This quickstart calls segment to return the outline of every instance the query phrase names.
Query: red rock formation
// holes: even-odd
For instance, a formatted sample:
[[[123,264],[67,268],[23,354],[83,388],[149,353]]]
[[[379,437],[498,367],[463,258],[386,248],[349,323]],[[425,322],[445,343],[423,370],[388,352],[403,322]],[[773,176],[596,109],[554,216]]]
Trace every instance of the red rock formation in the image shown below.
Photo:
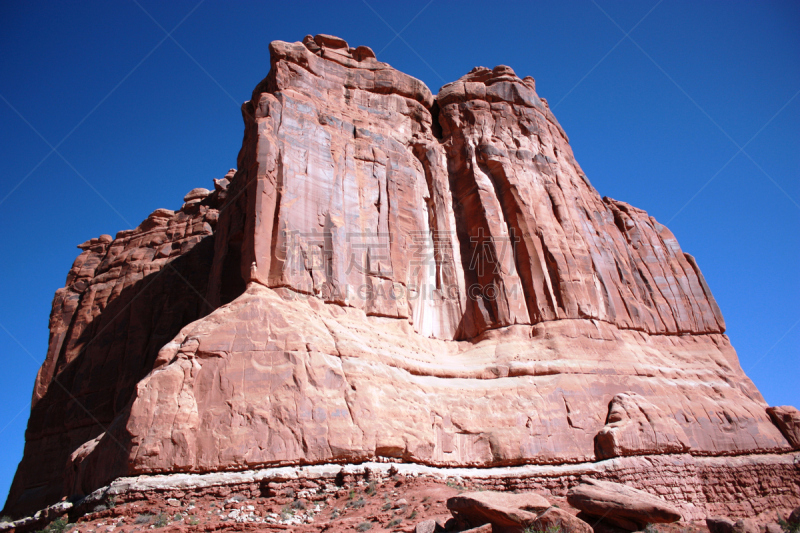
[[[773,421],[783,434],[794,449],[800,450],[800,411],[796,408],[792,406],[767,407],[767,412]]]
[[[535,493],[513,494],[489,491],[465,492],[447,499],[447,507],[456,519],[460,520],[471,527],[476,527],[489,523],[504,528],[516,528],[520,530],[528,526],[536,520],[537,516],[551,507],[550,502],[542,496]]]
[[[598,195],[576,163],[566,137],[544,101],[537,96],[532,78],[519,79],[509,67],[500,66],[492,70],[478,67],[458,81],[443,87],[437,98],[455,205],[460,239],[466,255],[474,255],[468,244],[485,238],[495,243],[515,242],[514,253],[493,250],[500,259],[499,268],[470,280],[484,287],[494,284],[499,295],[495,300],[473,299],[466,332],[469,337],[486,329],[518,323],[536,323],[558,319],[596,319],[627,329],[659,334],[724,332],[723,318],[692,258],[683,253],[671,233],[642,211]]]
[[[688,438],[674,416],[668,415],[637,393],[624,393],[614,396],[609,406],[609,411],[606,424],[595,438],[595,452],[598,459],[629,455],[642,455],[672,453],[682,453],[689,450]]]
[[[544,531],[551,527],[574,533],[592,533],[592,527],[572,514],[552,505],[547,499],[536,493],[517,494],[486,491],[464,492],[447,499],[447,506],[457,523],[473,528],[465,531],[480,531],[481,526],[491,525],[486,531],[502,531],[508,533],[520,533],[533,530]]]
[[[25,453],[6,506],[13,514],[33,510],[64,495],[84,494],[120,475],[248,469],[273,465],[390,459],[444,466],[554,464],[594,460],[597,432],[613,436],[610,455],[688,452],[699,456],[790,451],[788,441],[767,417],[764,400],[742,370],[725,333],[723,318],[693,258],[682,252],[671,232],[639,209],[598,195],[576,163],[566,137],[530,78],[519,79],[509,67],[478,68],[434,95],[421,82],[378,61],[368,47],[349,48],[340,38],[317,36],[298,43],[272,42],[270,71],[242,109],[246,129],[236,171],[215,183],[215,192],[193,189],[180,212],[158,210],[136,229],[90,241],[54,300],[48,356],[37,379]],[[624,391],[633,403],[607,420],[611,400]],[[660,425],[646,429],[636,411],[657,412]],[[667,447],[649,437],[666,432],[675,437]]]
[[[580,484],[570,489],[567,495],[567,500],[569,504],[587,514],[594,520],[607,522],[628,531],[639,531],[648,524],[677,522],[682,519],[681,513],[666,501],[649,493],[617,483],[584,478]]]
[[[135,392],[137,383],[151,371],[158,351],[187,323],[212,311],[205,300],[209,268],[214,253],[213,232],[225,193],[221,190],[201,198],[194,194],[177,213],[167,209],[157,209],[134,230],[119,232],[115,238],[105,235],[78,245],[82,250],[67,277],[66,286],[56,292],[50,319],[50,340],[46,358],[37,376],[33,393],[31,414],[26,435],[25,453],[12,486],[8,502],[16,510],[34,510],[65,495],[63,481],[70,455],[103,432],[126,407]]]

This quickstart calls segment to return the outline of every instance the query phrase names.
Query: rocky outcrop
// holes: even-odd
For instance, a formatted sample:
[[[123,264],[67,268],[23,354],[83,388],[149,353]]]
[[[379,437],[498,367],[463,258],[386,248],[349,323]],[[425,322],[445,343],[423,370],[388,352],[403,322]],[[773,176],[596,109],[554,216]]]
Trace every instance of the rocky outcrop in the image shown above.
[[[591,533],[592,529],[588,524],[569,513],[551,505],[544,497],[534,493],[521,493],[515,494],[486,491],[462,493],[447,500],[447,507],[457,522],[473,528],[491,524],[491,531],[500,531],[508,533],[520,533],[524,531],[546,531],[550,528],[572,533]]]
[[[366,315],[407,319],[417,333],[442,339],[473,338],[491,328],[561,319],[594,319],[653,334],[723,333],[724,320],[693,259],[682,252],[670,232],[639,210],[620,202],[600,198],[577,166],[565,135],[545,103],[537,96],[532,78],[519,79],[509,67],[481,68],[442,88],[435,100],[422,83],[339,42],[306,38],[305,44],[274,42],[270,45],[272,69],[244,107],[246,131],[235,187],[245,189],[230,218],[246,217],[233,227],[245,229],[241,276],[269,287],[283,287],[363,310]]]
[[[790,444],[795,450],[800,449],[800,411],[796,408],[792,406],[779,406],[777,407],[768,407],[767,412],[775,424],[780,430]]]
[[[9,502],[16,509],[36,510],[65,496],[65,469],[69,470],[70,456],[84,452],[126,408],[136,390],[137,383],[151,371],[158,352],[185,324],[212,311],[205,298],[210,268],[214,253],[214,232],[225,190],[187,200],[180,210],[157,209],[135,229],[118,232],[115,238],[105,234],[78,246],[82,251],[67,275],[66,286],[56,292],[50,317],[50,337],[47,355],[35,381],[26,439],[25,453],[10,491]],[[125,456],[115,452],[112,461]]]
[[[796,526],[800,524],[800,505],[799,507],[794,508],[786,520],[788,524]]]
[[[529,526],[535,531],[560,531],[564,533],[593,533],[593,529],[591,525],[574,515],[558,507],[553,506],[548,509],[539,515]]]
[[[735,522],[726,518],[720,517],[710,517],[705,520],[710,533],[760,533],[763,531],[770,533],[777,528],[777,531],[784,531],[776,524],[767,524],[765,528],[761,527],[751,519],[741,519]]]
[[[649,333],[723,333],[723,319],[692,258],[683,254],[671,233],[641,210],[598,195],[576,163],[566,137],[544,101],[537,96],[532,78],[519,79],[509,67],[500,66],[492,70],[478,67],[458,81],[444,86],[438,96],[443,145],[447,153],[462,257],[469,256],[474,264],[466,272],[468,285],[483,288],[479,298],[469,299],[464,332],[470,336],[487,328],[560,319],[594,319]]]
[[[515,528],[522,529],[529,526],[539,515],[552,506],[544,497],[534,493],[512,494],[488,491],[463,493],[452,497],[447,500],[447,507],[456,519],[472,527],[476,527],[489,523],[500,528]]]
[[[589,478],[583,478],[581,484],[574,487],[567,493],[567,501],[574,507],[593,517],[630,531],[638,531],[648,524],[655,523],[669,523],[679,521],[682,517],[679,511],[662,499],[643,491],[622,484],[605,481],[600,481]]]
[[[734,523],[733,521],[723,517],[710,517],[706,519],[706,524],[709,530],[709,533],[733,533]]]
[[[670,341],[654,352],[665,337],[654,337],[645,350],[636,336],[599,323],[592,350],[571,361],[550,360],[549,371],[543,372],[540,363],[552,347],[551,339],[565,336],[558,322],[545,323],[534,329],[504,331],[476,343],[453,344],[414,337],[407,324],[393,322],[369,323],[362,310],[319,304],[316,298],[300,298],[286,289],[272,290],[254,282],[238,299],[189,325],[159,352],[154,371],[140,382],[123,424],[92,452],[97,458],[114,451],[127,435],[135,436],[128,453],[130,473],[158,473],[175,469],[200,472],[295,462],[360,461],[381,457],[445,466],[567,462],[593,459],[593,434],[601,427],[605,401],[591,392],[602,386],[612,393],[623,375],[627,387],[660,381],[636,374],[636,365],[650,354],[665,354],[676,347]],[[693,387],[680,393],[687,411],[713,405],[714,399],[693,398]],[[692,448],[708,449],[705,439],[714,439],[698,425],[686,424],[693,432]],[[699,363],[713,344],[686,347],[685,359]],[[573,375],[569,368],[595,367],[584,377]],[[542,407],[519,420],[525,405]],[[78,486],[72,490],[86,490],[101,480],[93,478],[86,487]],[[627,370],[621,352],[630,357]],[[739,408],[728,403],[729,413]],[[604,375],[599,369],[616,369]]]
[[[25,451],[5,509],[14,514],[33,511],[66,496],[85,494],[117,477],[155,473],[232,471],[281,465],[388,460],[449,467],[579,463],[617,455],[688,454],[713,456],[786,452],[792,447],[766,414],[763,398],[741,369],[720,312],[694,259],[680,249],[672,233],[643,211],[598,195],[575,161],[566,136],[530,78],[519,79],[510,67],[478,68],[433,95],[423,83],[377,60],[369,47],[352,48],[339,38],[318,35],[297,43],[271,42],[269,73],[242,107],[245,131],[236,169],[214,183],[214,190],[192,189],[179,211],[158,209],[136,229],[88,241],[54,300],[48,354],[36,382]]]
[[[627,455],[645,455],[665,453],[683,453],[690,449],[687,436],[674,417],[669,415],[637,393],[622,393],[615,396],[610,403],[605,425],[595,438],[595,453],[598,459],[603,459]]]

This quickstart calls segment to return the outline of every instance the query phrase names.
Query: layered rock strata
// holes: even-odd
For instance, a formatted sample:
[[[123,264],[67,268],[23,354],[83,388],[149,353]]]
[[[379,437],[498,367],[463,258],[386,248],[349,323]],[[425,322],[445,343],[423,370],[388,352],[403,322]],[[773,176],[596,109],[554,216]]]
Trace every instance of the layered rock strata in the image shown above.
[[[365,489],[370,482],[405,480],[404,487],[414,493],[409,480],[432,481],[454,488],[466,485],[474,489],[501,491],[511,494],[534,492],[565,499],[569,491],[587,477],[599,480],[612,480],[659,496],[678,509],[684,521],[702,520],[706,517],[720,515],[735,519],[743,517],[760,517],[774,520],[776,512],[785,517],[800,503],[800,486],[796,482],[800,469],[800,455],[796,452],[782,455],[759,454],[733,457],[697,457],[683,454],[625,457],[588,463],[477,468],[441,468],[409,463],[372,463],[274,467],[257,470],[200,474],[179,473],[117,478],[109,485],[100,488],[76,504],[77,511],[90,510],[99,504],[112,500],[118,503],[145,501],[175,497],[189,500],[211,496],[223,500],[234,494],[256,497],[285,495],[318,488],[322,500],[333,490],[341,490],[346,494],[352,486],[361,484]]]
[[[157,210],[136,229],[89,241],[54,300],[49,351],[37,378],[25,452],[5,509],[14,513],[30,511],[67,496],[85,494],[121,475],[239,470],[273,465],[388,460],[443,466],[476,466],[575,463],[616,456],[684,453],[716,456],[790,451],[791,445],[766,414],[764,400],[740,367],[719,309],[694,259],[681,250],[671,232],[643,211],[600,196],[575,162],[567,137],[529,78],[520,79],[509,67],[477,68],[433,96],[425,84],[378,61],[368,47],[350,48],[342,39],[320,35],[297,43],[270,43],[271,70],[242,107],[245,130],[236,170],[215,183],[215,192],[193,189],[180,211]]]

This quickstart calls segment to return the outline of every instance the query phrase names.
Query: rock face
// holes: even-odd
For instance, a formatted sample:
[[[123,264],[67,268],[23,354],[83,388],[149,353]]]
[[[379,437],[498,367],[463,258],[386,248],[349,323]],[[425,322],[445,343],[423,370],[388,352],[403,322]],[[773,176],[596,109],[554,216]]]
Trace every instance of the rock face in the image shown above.
[[[214,190],[192,189],[178,212],[158,209],[136,229],[88,241],[54,300],[47,357],[37,377],[25,451],[5,508],[15,514],[32,511],[66,496],[84,494],[121,475],[238,470],[274,465],[390,459],[442,466],[481,466],[572,463],[616,456],[686,452],[697,455],[756,454],[791,450],[785,435],[769,420],[763,398],[741,369],[718,308],[694,259],[681,250],[671,232],[643,211],[597,194],[576,162],[566,136],[529,77],[521,79],[508,67],[478,68],[433,95],[423,83],[378,61],[368,47],[351,48],[339,38],[319,35],[297,43],[271,42],[269,73],[242,107],[245,129],[236,169],[214,183]]]
[[[792,406],[780,406],[776,407],[771,407],[767,408],[767,412],[773,421],[783,434],[792,447],[797,450],[800,449],[800,411],[796,408]]]
[[[682,453],[690,449],[687,437],[675,418],[666,414],[659,408],[637,393],[622,393],[615,396],[610,403],[606,424],[595,438],[595,452],[598,459],[604,459],[618,456],[650,454]]]
[[[187,204],[177,212],[165,209],[156,210],[134,230],[118,232],[115,239],[106,234],[79,245],[81,252],[67,276],[66,286],[56,292],[50,317],[50,336],[47,356],[38,373],[34,388],[24,456],[19,466],[7,505],[12,509],[34,511],[65,496],[63,475],[74,454],[87,453],[97,438],[114,419],[124,411],[136,390],[137,383],[152,371],[157,352],[187,323],[212,311],[202,295],[208,291],[208,274],[214,255],[213,233],[226,191],[218,191],[203,200]]]

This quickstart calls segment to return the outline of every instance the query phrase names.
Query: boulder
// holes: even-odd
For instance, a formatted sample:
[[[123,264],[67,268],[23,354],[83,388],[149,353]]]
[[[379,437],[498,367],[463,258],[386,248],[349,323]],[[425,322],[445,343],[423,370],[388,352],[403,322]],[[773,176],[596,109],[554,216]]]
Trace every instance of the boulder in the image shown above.
[[[437,529],[437,523],[434,519],[429,519],[418,523],[415,527],[415,533],[434,533]]]
[[[590,515],[596,516],[610,523],[632,531],[640,529],[649,523],[669,523],[681,520],[682,516],[678,510],[666,501],[647,492],[629,487],[623,484],[586,478],[582,478],[582,483],[570,489],[567,494],[567,500],[570,505]]]
[[[789,443],[795,449],[800,449],[800,411],[796,408],[792,406],[767,407],[767,412],[776,426],[778,427]]]
[[[191,202],[195,200],[202,200],[210,194],[209,190],[205,188],[194,188],[188,193],[184,197],[184,202]]]
[[[753,519],[740,519],[736,521],[722,517],[710,517],[705,520],[710,533],[762,533],[762,529]]]
[[[324,46],[335,49],[348,49],[348,44],[345,40],[335,36],[323,34],[318,34],[313,38],[317,45]]]
[[[489,491],[481,492],[467,492],[447,499],[447,507],[456,519],[474,527],[489,523],[499,527],[512,528],[523,528],[534,522],[540,514],[550,508],[550,503],[543,497],[534,493],[523,493],[519,494]]]
[[[551,531],[559,531],[562,533],[593,533],[593,529],[591,525],[566,511],[557,507],[551,507],[541,514],[530,524],[526,526],[534,531],[546,532]]]
[[[484,525],[466,530],[464,530],[460,533],[495,533],[494,528],[491,524],[484,524]]]
[[[800,507],[797,507],[793,509],[786,521],[791,525],[800,525]]]
[[[709,533],[733,533],[734,522],[727,518],[721,517],[707,517],[706,520],[706,525],[709,529]]]
[[[735,522],[732,529],[733,533],[761,533],[761,529],[757,523],[752,519],[740,519]]]

